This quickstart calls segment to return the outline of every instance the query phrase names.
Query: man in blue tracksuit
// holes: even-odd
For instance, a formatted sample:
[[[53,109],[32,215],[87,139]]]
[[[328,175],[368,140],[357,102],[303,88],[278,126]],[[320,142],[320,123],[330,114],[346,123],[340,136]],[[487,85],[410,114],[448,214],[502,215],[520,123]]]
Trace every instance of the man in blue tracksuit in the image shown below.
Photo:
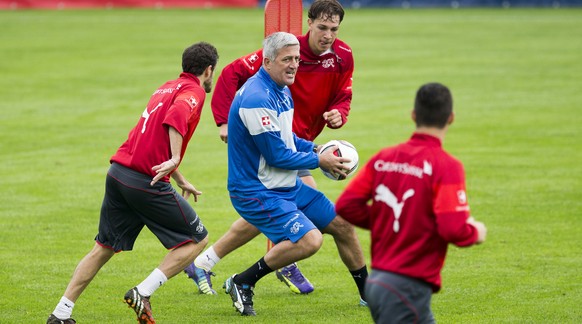
[[[322,231],[333,236],[342,259],[349,270],[365,269],[364,257],[354,228],[336,214],[333,203],[320,192],[302,183],[297,176],[297,170],[314,169],[319,166],[332,172],[345,175],[345,166],[341,163],[349,160],[335,156],[332,149],[321,155],[317,155],[317,146],[312,142],[299,138],[292,132],[293,102],[288,86],[293,83],[299,62],[299,43],[294,35],[279,31],[267,37],[263,45],[263,64],[258,73],[249,79],[237,92],[229,113],[228,134],[228,188],[233,206],[244,219],[256,227],[276,245],[262,258],[246,270],[229,278],[225,283],[226,292],[230,294],[236,309],[243,315],[255,315],[252,298],[254,286],[259,279],[277,269],[310,256],[318,251],[323,241]],[[367,273],[362,273],[362,285],[356,282],[362,293]]]

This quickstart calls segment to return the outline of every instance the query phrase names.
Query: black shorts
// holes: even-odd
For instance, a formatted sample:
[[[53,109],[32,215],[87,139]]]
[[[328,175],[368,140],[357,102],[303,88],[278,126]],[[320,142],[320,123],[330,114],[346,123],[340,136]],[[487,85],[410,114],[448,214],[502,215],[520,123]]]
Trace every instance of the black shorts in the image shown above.
[[[367,280],[365,290],[366,300],[375,323],[380,324],[418,323],[422,324],[435,323],[433,315],[430,306],[431,298],[433,291],[431,286],[427,283],[423,281],[409,277],[389,272],[373,269]]]
[[[199,242],[207,236],[208,232],[192,207],[182,196],[177,193],[170,183],[164,182],[157,182],[154,186],[150,186],[151,176],[140,173],[113,162],[108,172],[106,180],[106,187],[100,215],[99,232],[95,239],[98,244],[112,249],[117,252],[132,250],[135,241],[143,227],[147,226],[150,230],[167,249],[172,249],[189,242]]]

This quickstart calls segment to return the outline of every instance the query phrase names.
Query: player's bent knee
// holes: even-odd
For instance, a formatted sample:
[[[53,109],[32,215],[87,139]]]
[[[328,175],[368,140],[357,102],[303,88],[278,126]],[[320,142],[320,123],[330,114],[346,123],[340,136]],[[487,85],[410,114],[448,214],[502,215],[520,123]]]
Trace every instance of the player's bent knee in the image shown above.
[[[242,235],[255,238],[254,237],[261,233],[260,232],[254,225],[253,225],[248,222],[244,219],[240,218],[234,222],[231,226],[229,231],[237,235]]]
[[[113,249],[99,245],[96,242],[93,248],[88,254],[89,257],[102,260],[106,260],[103,262],[107,262],[115,253]]]
[[[315,229],[310,231],[301,238],[297,243],[301,244],[302,248],[306,253],[308,257],[316,253],[321,247],[323,243],[323,238],[322,233],[318,230]]]

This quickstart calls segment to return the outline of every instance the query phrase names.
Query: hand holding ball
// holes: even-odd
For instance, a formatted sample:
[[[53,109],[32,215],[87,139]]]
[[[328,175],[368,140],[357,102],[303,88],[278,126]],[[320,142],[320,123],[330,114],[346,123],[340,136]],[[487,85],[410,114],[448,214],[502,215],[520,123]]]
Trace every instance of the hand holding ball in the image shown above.
[[[349,162],[339,162],[345,171],[343,172],[349,176],[357,170],[359,163],[359,159],[357,151],[355,147],[350,143],[346,141],[342,140],[332,140],[323,145],[319,150],[318,154],[320,155],[326,154],[331,150],[333,150],[333,155],[340,157],[346,158],[350,160]],[[333,180],[343,180],[347,177],[335,171],[328,167],[320,165],[320,169],[325,176]]]

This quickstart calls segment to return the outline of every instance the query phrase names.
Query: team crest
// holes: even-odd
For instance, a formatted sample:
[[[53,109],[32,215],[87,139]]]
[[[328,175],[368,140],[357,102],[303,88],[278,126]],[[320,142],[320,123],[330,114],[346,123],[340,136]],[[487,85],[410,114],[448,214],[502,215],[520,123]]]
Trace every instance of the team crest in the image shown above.
[[[255,70],[255,68],[253,64],[259,59],[259,56],[255,53],[243,60],[243,61],[248,68],[253,71]]]
[[[458,200],[459,204],[463,205],[467,203],[467,198],[466,194],[464,190],[458,190],[457,193]]]
[[[185,100],[187,102],[191,109],[194,109],[198,104],[198,102],[195,97],[191,96],[189,96],[191,97]]]
[[[259,56],[256,54],[254,54],[249,57],[249,62],[252,64],[256,62],[258,60]]]
[[[299,232],[300,228],[304,227],[304,225],[298,222],[295,222],[290,229],[290,232],[293,234],[297,234]]]
[[[330,58],[322,61],[322,65],[324,68],[335,67],[334,61],[333,58]]]

